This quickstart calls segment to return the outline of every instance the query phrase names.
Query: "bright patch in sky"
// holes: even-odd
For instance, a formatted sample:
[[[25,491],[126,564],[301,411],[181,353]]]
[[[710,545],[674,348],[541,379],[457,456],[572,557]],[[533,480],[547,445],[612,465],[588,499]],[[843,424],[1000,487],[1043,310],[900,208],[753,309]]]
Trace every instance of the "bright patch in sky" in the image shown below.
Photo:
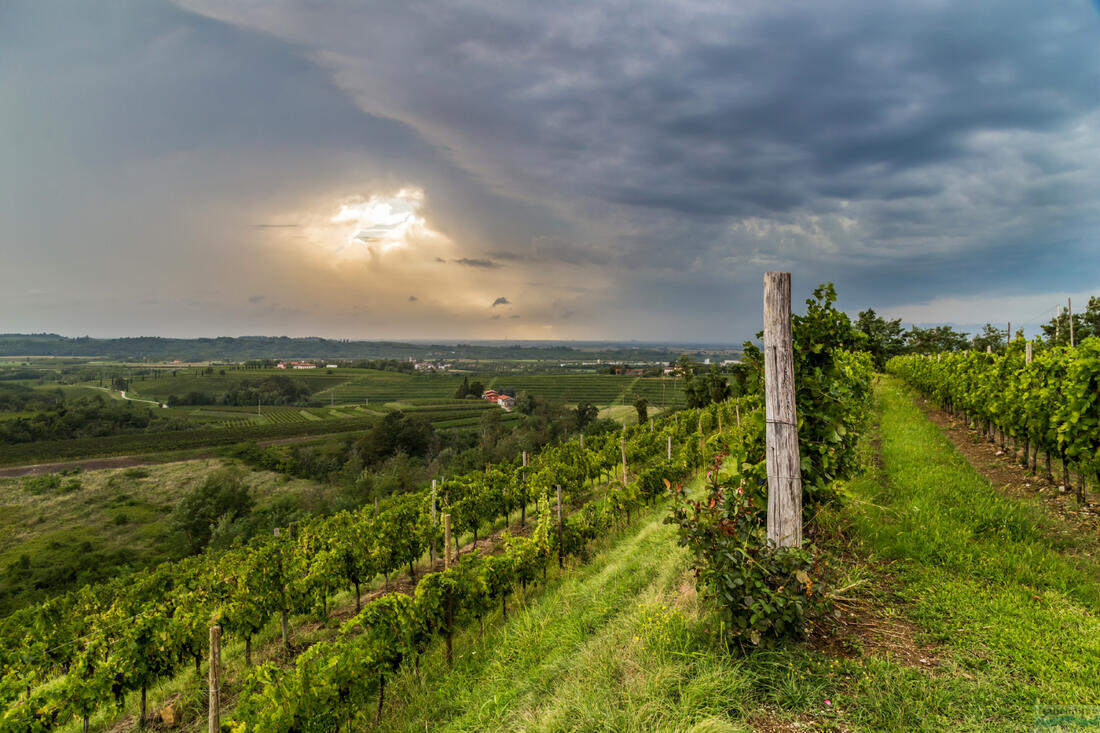
[[[406,245],[411,236],[424,232],[425,220],[419,213],[424,201],[424,192],[417,188],[404,188],[391,196],[374,195],[367,199],[356,197],[341,204],[339,210],[330,220],[333,224],[348,225],[347,243],[351,245],[364,244],[369,248],[384,252]]]

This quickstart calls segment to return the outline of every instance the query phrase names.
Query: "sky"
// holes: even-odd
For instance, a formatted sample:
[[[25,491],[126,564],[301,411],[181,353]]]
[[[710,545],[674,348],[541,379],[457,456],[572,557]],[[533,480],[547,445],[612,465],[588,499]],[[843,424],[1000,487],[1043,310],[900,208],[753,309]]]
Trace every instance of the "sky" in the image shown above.
[[[761,329],[762,273],[791,270],[797,306],[820,282],[835,282],[841,307],[921,324],[950,322],[969,329],[988,321],[1036,330],[1068,296],[1081,305],[1100,292],[1100,11],[1088,0],[805,1],[364,3],[339,0],[2,0],[0,12],[0,332],[55,332],[71,336],[207,336],[259,334],[364,339],[545,339],[740,342]]]

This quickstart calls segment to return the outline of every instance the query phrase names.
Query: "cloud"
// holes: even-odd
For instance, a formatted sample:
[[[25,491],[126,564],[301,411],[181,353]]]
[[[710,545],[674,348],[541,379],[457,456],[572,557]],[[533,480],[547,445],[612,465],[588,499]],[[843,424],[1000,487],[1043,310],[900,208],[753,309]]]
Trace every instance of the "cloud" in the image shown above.
[[[413,295],[411,295],[407,297],[410,302],[415,302],[418,300],[417,296]]]
[[[490,259],[468,258],[453,259],[453,263],[469,267],[491,269],[502,267]]]
[[[495,307],[499,305],[509,305],[512,303],[505,297],[501,296],[496,298],[493,302],[491,307]]]
[[[0,329],[88,331],[103,323],[127,330],[235,328],[247,333],[295,329],[337,335],[475,335],[490,293],[523,287],[525,335],[552,323],[562,337],[742,340],[759,329],[761,270],[791,269],[798,300],[823,279],[836,282],[844,307],[879,310],[935,301],[943,314],[975,292],[1020,295],[1100,291],[1100,123],[1098,18],[1094,5],[1010,0],[796,3],[676,1],[637,9],[623,0],[544,6],[498,2],[442,5],[427,23],[415,5],[279,0],[181,0],[178,6],[127,0],[101,6],[62,1],[16,4],[0,26],[0,87],[20,102],[20,115],[0,117],[0,138],[20,141],[0,171],[0,214],[8,239],[35,244],[12,252],[0,272]],[[299,314],[283,319],[238,294],[268,292]],[[226,301],[176,307],[205,282],[221,288]],[[447,303],[401,308],[409,292],[445,291]],[[41,306],[23,294],[27,282],[55,282]],[[349,322],[336,317],[361,299],[375,317]],[[71,239],[71,221],[81,221],[81,246]],[[569,318],[552,301],[568,293]]]
[[[257,295],[253,295],[248,298],[248,302],[251,304],[260,304],[265,300],[266,296],[258,294]]]

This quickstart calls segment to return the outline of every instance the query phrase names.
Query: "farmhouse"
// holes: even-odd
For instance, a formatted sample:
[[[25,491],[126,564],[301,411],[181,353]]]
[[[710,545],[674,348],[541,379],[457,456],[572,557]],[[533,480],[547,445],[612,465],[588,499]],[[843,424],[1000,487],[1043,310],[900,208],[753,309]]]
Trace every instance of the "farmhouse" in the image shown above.
[[[499,406],[507,410],[509,410],[515,406],[516,402],[515,398],[507,395],[497,397],[499,398],[496,401]]]
[[[483,393],[482,398],[487,401],[494,402],[498,401],[500,395],[494,390],[489,389]]]

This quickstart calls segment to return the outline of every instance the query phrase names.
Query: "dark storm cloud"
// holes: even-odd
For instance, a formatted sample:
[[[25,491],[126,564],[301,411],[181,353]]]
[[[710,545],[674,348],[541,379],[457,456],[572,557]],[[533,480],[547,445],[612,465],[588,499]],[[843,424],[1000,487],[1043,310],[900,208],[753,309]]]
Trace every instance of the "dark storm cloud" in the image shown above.
[[[459,258],[452,261],[456,264],[469,267],[489,269],[493,269],[501,267],[500,265],[489,259],[475,258]]]
[[[493,302],[491,307],[495,307],[499,305],[509,305],[512,303],[505,297],[501,296],[501,297],[496,298]]]
[[[560,291],[585,293],[572,321],[619,336],[741,337],[756,331],[761,270],[790,269],[805,286],[830,278],[856,308],[978,292],[1099,287],[1100,250],[1092,245],[1100,214],[1100,24],[1091,4],[1006,0],[882,2],[576,2],[563,5],[504,2],[432,6],[286,0],[180,0],[187,11],[135,0],[100,6],[72,1],[16,4],[0,24],[0,86],[18,105],[18,114],[0,117],[0,136],[21,142],[0,172],[0,217],[26,247],[9,271],[21,273],[14,293],[49,282],[111,282],[118,259],[148,261],[152,272],[193,273],[195,280],[244,270],[260,258],[227,245],[225,232],[264,228],[272,239],[290,222],[274,204],[216,230],[206,211],[233,209],[243,201],[298,201],[320,192],[365,196],[409,184],[425,191],[425,219],[455,247],[435,260],[541,283],[525,296],[526,324]],[[71,220],[79,220],[89,244],[67,260]],[[539,323],[559,322],[562,313],[546,306]],[[258,280],[245,293],[274,286]]]
[[[491,252],[499,261],[555,261],[641,271],[693,268],[733,276],[745,268],[783,267],[815,273],[832,264],[843,286],[876,275],[878,300],[896,298],[905,268],[929,261],[962,266],[971,281],[990,271],[965,253],[982,251],[986,257],[1024,243],[1075,240],[1097,214],[1098,176],[1075,163],[1100,164],[1100,137],[1096,132],[1100,59],[1100,23],[1089,4],[1057,5],[987,0],[964,3],[919,2],[899,4],[849,0],[835,3],[616,3],[575,3],[569,7],[500,3],[434,9],[430,16],[405,7],[371,8],[370,23],[348,23],[357,14],[352,3],[330,5],[328,12],[299,13],[294,4],[213,6],[213,14],[286,37],[311,49],[366,111],[410,124],[495,188],[572,207],[591,236],[577,252],[554,233],[540,249],[515,244]],[[926,295],[953,290],[934,276],[920,283]],[[1032,288],[1051,285],[1033,277]]]

